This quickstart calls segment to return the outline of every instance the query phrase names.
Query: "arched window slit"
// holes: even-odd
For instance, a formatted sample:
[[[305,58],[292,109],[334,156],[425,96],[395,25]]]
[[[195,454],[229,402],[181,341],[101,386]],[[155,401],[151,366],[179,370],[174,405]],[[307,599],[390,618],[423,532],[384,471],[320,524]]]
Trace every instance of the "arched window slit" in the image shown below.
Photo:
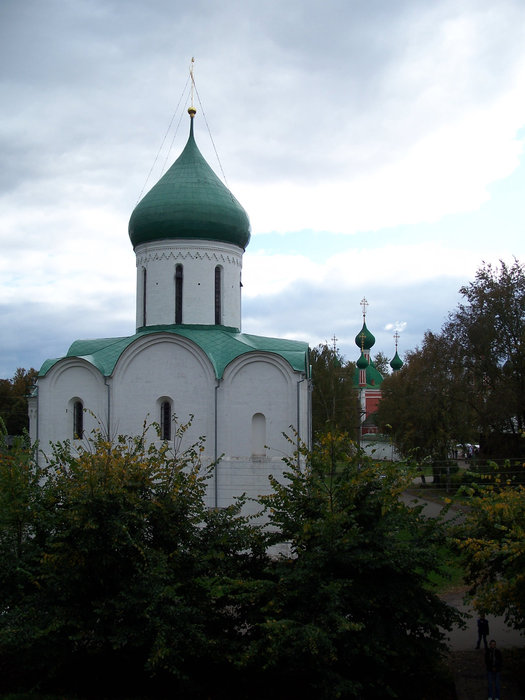
[[[171,416],[172,412],[171,407],[171,403],[168,401],[163,401],[161,404],[160,429],[161,435],[161,439],[166,440],[171,440],[171,433],[172,421]]]
[[[73,435],[74,439],[82,439],[84,432],[84,407],[82,401],[78,400],[74,402],[73,411]]]
[[[183,268],[182,264],[177,264],[175,272],[175,324],[182,324],[183,320],[183,313],[182,315],[183,307]]]

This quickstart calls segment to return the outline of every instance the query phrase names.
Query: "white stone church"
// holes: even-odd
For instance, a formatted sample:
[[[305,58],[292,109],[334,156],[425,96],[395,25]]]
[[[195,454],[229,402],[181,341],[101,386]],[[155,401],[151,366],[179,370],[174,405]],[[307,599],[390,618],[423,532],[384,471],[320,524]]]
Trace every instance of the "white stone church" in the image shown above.
[[[179,158],[134,209],[129,222],[129,235],[137,258],[136,333],[128,337],[76,340],[63,358],[47,360],[40,369],[35,392],[29,401],[30,434],[45,455],[51,442],[69,440],[79,445],[97,426],[110,436],[141,434],[144,423],[159,423],[162,440],[174,441],[177,423],[186,423],[193,416],[191,427],[184,439],[189,447],[201,434],[207,437],[205,459],[218,462],[208,490],[208,506],[223,507],[241,492],[253,497],[269,491],[268,474],[281,475],[284,465],[282,458],[294,450],[283,434],[294,434],[309,445],[311,430],[308,344],[304,342],[241,333],[242,256],[251,236],[247,213],[206,162],[195,143],[193,130],[195,110],[190,107],[190,135]]]

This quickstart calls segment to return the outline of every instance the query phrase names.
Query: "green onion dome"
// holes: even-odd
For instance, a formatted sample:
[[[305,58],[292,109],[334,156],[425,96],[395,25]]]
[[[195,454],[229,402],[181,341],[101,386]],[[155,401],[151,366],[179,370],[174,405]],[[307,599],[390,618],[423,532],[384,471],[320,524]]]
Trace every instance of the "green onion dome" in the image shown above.
[[[390,367],[391,367],[393,371],[398,371],[403,366],[403,362],[399,356],[397,351],[397,349],[394,357],[390,362]]]
[[[356,335],[355,340],[356,345],[361,349],[371,349],[375,343],[375,338],[371,332],[367,329],[365,321],[363,322],[363,326],[361,331]]]
[[[357,368],[361,370],[365,369],[369,366],[369,362],[362,351],[361,355],[356,364]]]
[[[244,209],[207,163],[197,147],[193,132],[193,118],[196,111],[190,107],[189,112],[191,117],[189,138],[183,152],[170,168],[137,205],[131,215],[128,228],[130,239],[135,249],[141,243],[171,239],[189,239],[210,240],[233,244],[245,250],[250,238],[250,225],[248,217]]]

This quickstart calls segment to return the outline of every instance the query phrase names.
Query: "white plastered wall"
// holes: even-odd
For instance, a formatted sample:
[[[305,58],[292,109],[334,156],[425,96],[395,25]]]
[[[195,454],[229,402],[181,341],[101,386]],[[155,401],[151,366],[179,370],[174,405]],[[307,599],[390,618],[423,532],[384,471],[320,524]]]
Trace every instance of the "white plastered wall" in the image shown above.
[[[188,422],[192,414],[194,418],[182,444],[182,449],[191,445],[202,435],[213,437],[214,389],[216,382],[211,364],[205,354],[192,342],[179,336],[155,333],[141,338],[128,347],[119,359],[111,379],[112,429],[114,434],[136,435],[141,431],[144,423],[160,422],[160,400],[169,400],[179,424]],[[213,459],[213,440],[206,439],[206,457]]]
[[[222,270],[222,312],[221,325],[240,328],[241,322],[241,291],[242,249],[231,244],[208,241],[175,239],[141,244],[136,249],[137,277],[137,293],[136,322],[137,328],[144,326],[144,268],[146,272],[146,326],[175,324],[175,273],[177,264],[183,265],[183,299],[182,324],[215,325],[215,267],[220,266]]]
[[[218,466],[218,481],[217,485],[218,505],[223,506],[230,502],[232,495],[244,493],[253,498],[271,491],[269,479],[270,474],[279,479],[286,467],[282,457],[293,454],[294,445],[284,437],[283,432],[295,441],[294,429],[307,440],[308,428],[308,385],[301,374],[293,370],[287,362],[277,355],[269,353],[253,352],[236,359],[227,368],[218,391],[218,453],[222,456]],[[260,432],[260,415],[265,418],[265,450],[253,454],[253,431]],[[256,511],[254,504],[248,504],[248,510]]]
[[[32,402],[36,410],[33,414],[31,425],[31,436],[39,441],[40,448],[45,454],[49,454],[49,443],[70,439],[75,446],[81,442],[73,439],[73,404],[78,400],[82,402],[84,407],[83,427],[85,437],[94,429],[100,428],[104,431],[107,427],[107,388],[100,372],[86,361],[78,358],[66,358],[56,363],[44,376],[38,378],[38,395]]]
[[[97,369],[80,359],[65,359],[56,364],[38,383],[38,435],[42,448],[48,442],[73,438],[72,400],[78,398],[91,413],[85,413],[84,426],[87,434],[98,425],[113,438],[120,434],[139,435],[145,425],[160,421],[160,401],[169,399],[179,422],[186,423],[193,414],[192,423],[180,447],[186,449],[202,435],[206,436],[203,464],[211,464],[217,455],[221,456],[214,476],[209,482],[207,500],[209,506],[226,506],[242,492],[253,498],[270,491],[269,474],[281,479],[285,465],[281,458],[292,453],[295,447],[282,436],[283,431],[294,439],[294,429],[298,429],[302,439],[307,440],[309,427],[308,382],[278,355],[261,352],[250,352],[234,360],[226,369],[222,380],[218,382],[209,359],[201,349],[189,340],[166,333],[156,333],[139,338],[123,352],[111,377],[104,379]],[[246,510],[254,513],[258,508],[249,502]],[[261,416],[264,417],[264,440],[261,434]],[[259,443],[254,454],[254,436]],[[150,432],[151,439],[155,439],[155,432]]]

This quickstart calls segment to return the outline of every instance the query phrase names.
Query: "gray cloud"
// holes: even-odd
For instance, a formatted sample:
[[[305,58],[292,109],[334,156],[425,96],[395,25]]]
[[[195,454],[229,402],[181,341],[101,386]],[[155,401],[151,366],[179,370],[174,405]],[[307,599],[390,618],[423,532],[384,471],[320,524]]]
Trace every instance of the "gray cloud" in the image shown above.
[[[449,279],[403,287],[392,294],[392,289],[370,281],[366,288],[342,294],[336,289],[328,289],[302,283],[283,294],[243,300],[243,328],[244,332],[279,337],[292,337],[308,341],[313,346],[325,342],[330,342],[335,334],[338,346],[347,360],[355,360],[358,353],[354,340],[362,325],[360,301],[365,294],[369,302],[367,325],[376,338],[373,354],[380,350],[389,356],[394,354],[393,331],[385,329],[387,325],[399,320],[408,321],[407,328],[400,333],[399,350],[401,354],[421,343],[423,332],[428,329],[438,332],[446,319],[447,312],[453,310],[459,301],[458,289],[462,281]],[[37,303],[0,305],[0,322],[2,326],[2,350],[0,354],[0,377],[10,377],[17,367],[40,367],[44,359],[64,356],[71,343],[78,338],[116,337],[132,335],[135,331],[134,295],[130,293],[108,298],[101,294],[98,300],[91,295],[86,304],[72,303],[63,307]]]
[[[50,149],[64,154],[79,150],[103,154],[126,142],[137,152],[148,143],[154,150],[186,79],[190,53],[197,53],[197,84],[222,151],[236,177],[257,180],[316,177],[316,172],[334,177],[372,167],[379,156],[383,164],[444,119],[455,118],[471,101],[486,100],[506,87],[514,69],[525,13],[518,3],[501,2],[496,13],[490,3],[444,2],[426,8],[415,0],[398,3],[377,2],[364,5],[356,2],[267,2],[183,3],[92,0],[88,2],[4,2],[2,81],[4,101],[4,130],[32,152],[35,169],[39,158],[49,160]],[[477,32],[474,43],[461,34]],[[102,159],[104,173],[112,167]],[[87,161],[86,170],[95,166]]]
[[[354,340],[362,325],[361,299],[365,296],[369,302],[367,313],[367,326],[376,338],[373,354],[380,350],[388,356],[394,356],[393,330],[387,329],[387,325],[400,321],[407,322],[406,328],[400,333],[399,348],[400,354],[421,344],[423,333],[427,330],[439,332],[449,312],[453,310],[459,301],[458,290],[462,283],[460,279],[441,279],[399,287],[394,289],[372,278],[362,288],[342,291],[305,283],[297,284],[283,293],[248,299],[243,302],[243,329],[247,332],[255,332],[263,335],[286,336],[307,340],[313,346],[319,343],[330,342],[335,334],[337,344],[346,359],[355,360],[358,350]]]
[[[0,378],[10,378],[18,367],[39,369],[45,359],[64,356],[73,341],[82,338],[93,338],[116,337],[132,335],[135,331],[134,309],[129,308],[129,315],[123,318],[122,309],[131,306],[130,299],[117,298],[113,300],[117,311],[110,307],[72,304],[64,307],[59,307],[39,303],[0,305],[0,321],[2,328],[2,343],[0,355]]]
[[[0,7],[0,153],[0,315],[3,331],[0,343],[0,376],[10,376],[17,366],[39,365],[46,357],[64,353],[74,338],[127,334],[134,330],[134,261],[127,234],[127,222],[188,79],[189,60],[194,53],[197,86],[203,105],[196,128],[199,146],[215,170],[220,172],[207,131],[208,124],[232,189],[260,189],[261,208],[283,211],[271,224],[284,234],[305,224],[283,225],[284,215],[302,199],[287,197],[288,187],[344,185],[340,199],[344,220],[353,218],[357,204],[348,193],[355,182],[403,159],[429,136],[453,126],[468,114],[489,111],[501,95],[520,85],[517,75],[525,63],[525,8],[519,0],[443,0],[437,3],[341,0],[240,1],[112,0],[4,0]],[[372,278],[365,288],[341,295],[335,290],[301,282],[277,296],[244,299],[245,329],[272,335],[293,333],[315,342],[338,336],[350,358],[362,294],[370,298],[370,325],[384,353],[393,344],[384,326],[399,319],[408,320],[400,348],[414,347],[427,327],[437,330],[456,299],[456,278],[398,284],[395,291]],[[184,114],[170,157],[175,158],[187,136],[187,118]],[[415,177],[438,189],[431,177],[436,165],[426,161]],[[370,218],[385,206],[383,190],[370,203]],[[266,198],[266,185],[283,192],[283,203]],[[525,124],[525,114],[516,109],[515,124]],[[409,203],[418,196],[409,187],[404,194]],[[147,187],[161,175],[156,166]],[[307,255],[317,260],[313,244]],[[511,137],[514,122],[505,127]]]

